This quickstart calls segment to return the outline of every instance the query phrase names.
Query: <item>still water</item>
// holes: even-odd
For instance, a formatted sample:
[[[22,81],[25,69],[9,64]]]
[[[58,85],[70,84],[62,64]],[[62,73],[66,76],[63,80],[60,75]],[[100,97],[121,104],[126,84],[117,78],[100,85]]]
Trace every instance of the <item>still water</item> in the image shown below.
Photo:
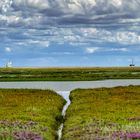
[[[74,82],[70,81],[66,82],[50,82],[46,81],[40,82],[36,81],[32,82],[0,82],[0,88],[18,88],[35,89],[50,89],[56,91],[69,91],[73,90],[77,88],[90,88],[107,87],[123,86],[132,85],[140,85],[140,80],[134,80],[128,79],[130,80],[110,80],[94,81],[78,81]]]
[[[136,80],[132,79],[127,80],[127,79],[125,80],[109,80],[93,81],[80,81],[72,82],[74,81],[62,82],[55,82],[41,81],[25,82],[0,82],[0,88],[17,88],[36,89],[50,89],[55,91],[60,94],[68,101],[69,97],[68,93],[67,95],[66,93],[71,91],[77,88],[90,88],[107,87],[123,86],[132,85],[140,85],[140,79]]]

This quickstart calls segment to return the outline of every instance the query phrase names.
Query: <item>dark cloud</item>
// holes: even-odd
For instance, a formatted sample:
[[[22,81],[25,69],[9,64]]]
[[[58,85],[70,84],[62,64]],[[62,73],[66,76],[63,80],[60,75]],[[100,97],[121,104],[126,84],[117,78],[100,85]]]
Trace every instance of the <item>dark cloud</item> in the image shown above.
[[[8,22],[8,24],[12,25],[16,24],[22,26],[23,24],[29,26],[34,23],[31,22],[36,22],[49,25],[56,24],[97,24],[113,22],[121,23],[121,19],[135,19],[140,18],[140,11],[139,13],[140,5],[140,1],[138,0],[88,0],[84,1],[78,0],[47,0],[35,0],[37,1],[29,0],[8,0],[10,1],[1,2],[0,5],[1,8],[5,14],[5,17],[1,15],[0,20],[1,24],[3,21]],[[19,18],[18,21],[14,22],[11,19],[12,14],[13,15],[18,18]],[[31,21],[31,17],[32,19],[33,21]]]

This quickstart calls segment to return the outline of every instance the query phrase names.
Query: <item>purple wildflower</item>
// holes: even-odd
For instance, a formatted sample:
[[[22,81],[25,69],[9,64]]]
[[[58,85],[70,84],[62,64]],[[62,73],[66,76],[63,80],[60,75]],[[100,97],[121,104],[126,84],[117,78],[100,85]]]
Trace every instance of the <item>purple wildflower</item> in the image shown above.
[[[36,125],[38,123],[31,121],[26,123],[28,124],[26,125]]]
[[[112,138],[115,139],[119,138],[119,139],[123,140],[128,139],[126,140],[131,140],[140,139],[140,133],[138,132],[125,132],[121,131],[117,131],[112,133]]]
[[[13,135],[14,139],[17,140],[43,140],[43,138],[38,134],[36,134],[32,132],[15,132]]]
[[[127,137],[127,138],[132,139],[140,139],[140,133],[134,132],[129,132],[131,133],[126,133]]]

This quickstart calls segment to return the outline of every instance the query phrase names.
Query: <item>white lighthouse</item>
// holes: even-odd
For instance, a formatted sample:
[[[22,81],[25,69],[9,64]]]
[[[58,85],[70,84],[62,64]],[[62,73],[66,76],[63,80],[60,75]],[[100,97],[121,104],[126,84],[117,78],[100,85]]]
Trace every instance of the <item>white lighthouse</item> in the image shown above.
[[[8,61],[7,65],[6,63],[6,68],[11,68],[12,66],[12,61]]]

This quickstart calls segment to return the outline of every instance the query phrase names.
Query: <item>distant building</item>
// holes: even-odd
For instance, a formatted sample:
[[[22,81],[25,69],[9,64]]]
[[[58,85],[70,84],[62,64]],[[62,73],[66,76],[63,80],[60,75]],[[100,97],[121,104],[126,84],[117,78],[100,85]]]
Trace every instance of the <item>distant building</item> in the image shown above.
[[[6,68],[11,68],[12,66],[12,61],[8,61],[7,65],[6,63]]]

